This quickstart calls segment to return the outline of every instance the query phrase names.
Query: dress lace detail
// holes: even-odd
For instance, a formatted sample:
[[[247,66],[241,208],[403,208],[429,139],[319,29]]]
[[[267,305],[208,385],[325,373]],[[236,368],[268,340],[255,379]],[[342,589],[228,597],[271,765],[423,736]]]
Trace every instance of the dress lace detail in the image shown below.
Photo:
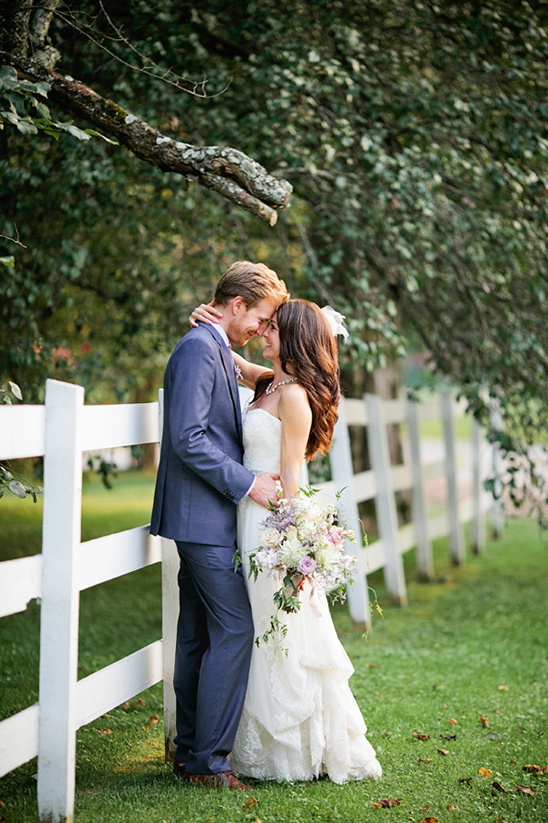
[[[353,667],[336,634],[325,596],[305,585],[300,611],[294,615],[283,615],[288,630],[282,644],[287,654],[272,642],[254,647],[244,710],[231,756],[231,765],[237,773],[259,779],[296,781],[309,780],[326,773],[334,783],[343,783],[349,780],[381,777],[382,771],[373,748],[365,736],[366,726],[348,684]],[[244,415],[244,465],[254,473],[279,471],[281,435],[281,421],[262,409],[250,409]],[[267,512],[247,497],[240,502],[238,514],[238,538],[246,577],[249,570],[248,554],[256,550],[261,525]],[[272,596],[279,584],[266,574],[260,574],[256,582],[246,578],[257,636],[268,629],[273,608]]]

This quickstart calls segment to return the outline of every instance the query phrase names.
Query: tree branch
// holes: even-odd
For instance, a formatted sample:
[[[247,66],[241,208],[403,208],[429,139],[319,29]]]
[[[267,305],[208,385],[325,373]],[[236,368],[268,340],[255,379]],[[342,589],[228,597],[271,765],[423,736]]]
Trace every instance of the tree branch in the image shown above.
[[[0,44],[15,55],[23,57],[27,56],[29,47],[28,28],[31,10],[28,0],[0,0]]]
[[[237,149],[217,146],[197,146],[177,141],[150,126],[112,101],[102,97],[82,82],[46,69],[34,61],[0,51],[0,62],[15,68],[20,75],[35,82],[44,81],[50,85],[48,98],[63,108],[83,118],[129,149],[136,156],[165,172],[177,173],[217,192],[273,226],[277,221],[277,209],[288,207],[292,186],[286,179],[273,177],[258,163]]]
[[[37,47],[44,45],[54,13],[59,4],[60,0],[40,0],[37,5],[32,16],[29,29],[32,40]]]

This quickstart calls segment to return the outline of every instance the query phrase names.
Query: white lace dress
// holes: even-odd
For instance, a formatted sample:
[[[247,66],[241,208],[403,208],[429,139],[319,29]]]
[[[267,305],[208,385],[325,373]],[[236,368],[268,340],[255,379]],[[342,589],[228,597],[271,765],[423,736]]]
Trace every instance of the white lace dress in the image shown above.
[[[243,776],[281,781],[305,781],[327,774],[334,783],[381,777],[382,771],[373,748],[365,736],[366,726],[347,682],[354,670],[337,636],[325,597],[304,586],[300,611],[293,615],[279,614],[287,624],[287,634],[283,640],[283,651],[273,640],[254,647],[244,710],[230,759],[233,770]],[[245,466],[255,473],[279,471],[281,435],[281,422],[263,409],[250,409],[244,415]],[[261,573],[256,581],[246,578],[257,637],[269,628],[274,609],[272,597],[279,584],[266,573]],[[238,536],[246,577],[249,567],[247,555],[257,549],[260,527],[268,512],[248,498],[244,498],[238,510]]]

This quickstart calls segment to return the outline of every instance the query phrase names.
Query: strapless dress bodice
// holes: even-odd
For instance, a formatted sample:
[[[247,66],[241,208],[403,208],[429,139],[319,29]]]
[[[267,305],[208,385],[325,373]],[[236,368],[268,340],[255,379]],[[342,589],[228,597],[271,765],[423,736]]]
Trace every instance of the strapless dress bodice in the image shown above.
[[[251,408],[246,410],[243,415],[244,466],[255,474],[266,472],[278,473],[280,468],[281,438],[281,420],[260,408],[255,409]]]

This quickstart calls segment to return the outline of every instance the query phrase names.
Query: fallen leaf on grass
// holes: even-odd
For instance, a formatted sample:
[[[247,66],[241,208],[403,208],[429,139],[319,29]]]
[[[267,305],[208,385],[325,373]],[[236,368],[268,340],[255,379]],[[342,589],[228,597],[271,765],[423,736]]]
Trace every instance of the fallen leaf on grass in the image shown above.
[[[135,705],[140,706],[146,705],[145,701],[141,698],[139,698],[135,701]]]
[[[456,810],[456,806],[454,804],[450,804],[446,806],[447,810]]]
[[[129,711],[130,705],[130,701],[128,700],[123,703],[123,708],[126,712]]]
[[[497,790],[501,792],[506,794],[508,793],[506,789],[497,781],[493,781],[492,786]]]
[[[440,755],[442,755],[446,756],[446,755],[450,754],[450,751],[445,749],[439,749],[437,750]]]
[[[480,767],[478,771],[478,775],[481,777],[485,778],[489,778],[493,776],[493,774],[491,770],[483,767]]]
[[[252,807],[252,806],[257,804],[257,801],[252,795],[247,801],[243,807],[244,811],[247,810]]]
[[[424,811],[428,809],[429,808],[429,804],[425,805],[427,806],[421,807],[420,806],[419,810]]]
[[[522,767],[522,770],[530,773],[536,776],[540,774],[548,774],[548,766],[542,767],[532,764],[527,764]]]
[[[425,734],[413,732],[412,735],[415,738],[421,740],[429,740],[430,736],[427,734]]]
[[[454,718],[450,718],[447,722],[448,724],[453,725],[457,724],[459,722]]]
[[[479,719],[480,723],[482,724],[484,728],[489,728],[490,726],[489,722],[487,720],[484,715],[481,715]]]
[[[525,786],[518,784],[517,783],[514,787],[514,791],[522,792],[523,793],[531,796],[536,797],[538,793],[538,791],[531,788],[532,787]]]
[[[434,817],[425,817],[422,822],[423,823],[439,823],[438,819]]]
[[[498,690],[501,690],[508,691],[508,687],[504,685],[499,685],[498,688]]]
[[[456,734],[450,734],[446,735],[444,734],[440,734],[440,739],[449,740],[456,740],[457,736]]]
[[[469,786],[471,785],[472,777],[462,777],[464,778],[459,778],[458,781],[460,783],[465,783]]]
[[[108,728],[106,729],[98,729],[100,735],[105,736],[103,735],[113,734],[112,729]]]
[[[419,758],[418,761],[418,763],[428,763],[432,762],[432,758],[424,758],[426,759]]]
[[[152,715],[147,723],[143,724],[142,728],[145,730],[150,730],[154,724],[157,724],[159,719],[158,716],[157,716]]]
[[[390,799],[384,798],[379,800],[375,803],[371,803],[371,806],[376,807],[393,807],[401,804],[401,798]]]

